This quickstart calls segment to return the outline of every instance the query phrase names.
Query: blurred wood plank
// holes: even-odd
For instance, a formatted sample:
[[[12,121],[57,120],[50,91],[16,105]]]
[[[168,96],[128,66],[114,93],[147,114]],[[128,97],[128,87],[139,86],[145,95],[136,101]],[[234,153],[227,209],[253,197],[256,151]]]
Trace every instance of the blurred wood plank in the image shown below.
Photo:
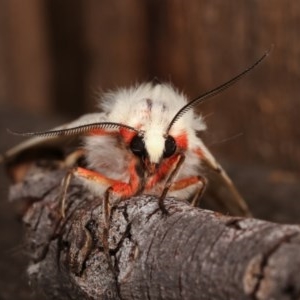
[[[96,101],[94,96],[100,91],[104,91],[121,86],[126,86],[149,79],[148,68],[149,63],[148,55],[152,50],[152,46],[148,42],[148,29],[146,5],[147,1],[128,0],[120,1],[116,0],[108,1],[86,0],[85,3],[85,25],[86,41],[87,67],[88,71],[87,76],[87,109],[91,110],[95,108]],[[153,65],[157,62],[151,62]]]
[[[45,33],[46,29],[45,17],[43,11],[44,0],[30,0],[25,2],[18,0],[1,1],[1,31],[4,60],[3,67],[6,73],[6,81],[5,79],[7,101],[13,103],[18,107],[22,109],[30,110],[30,108],[37,113],[43,113],[53,109],[53,105],[50,100],[51,78],[51,73],[50,60],[48,48],[48,37]]]
[[[214,144],[213,151],[238,161],[250,163],[257,162],[297,171],[300,164],[300,129],[296,126],[300,109],[298,98],[300,91],[300,43],[298,38],[300,14],[297,3],[281,0],[267,1],[204,1],[190,0],[140,1],[136,0],[114,1],[79,0],[75,1],[30,0],[25,3],[14,0],[9,2],[1,1],[2,32],[4,63],[7,84],[1,84],[7,91],[2,93],[21,107],[31,107],[34,112],[58,112],[72,116],[95,110],[94,90],[104,90],[152,79],[155,75],[162,80],[171,81],[192,98],[214,87],[235,75],[252,63],[274,43],[275,48],[268,60],[244,80],[215,99],[204,104],[199,109],[205,115],[211,115],[207,119],[209,127],[207,138],[208,144]],[[240,134],[239,138],[223,143],[219,142]]]
[[[270,57],[256,70],[236,86],[198,108],[205,114],[214,114],[207,119],[209,127],[209,143],[217,143],[213,148],[214,152],[219,152],[223,155],[239,161],[262,163],[299,171],[300,159],[300,128],[296,126],[300,108],[298,97],[300,90],[299,80],[300,76],[300,43],[298,38],[300,14],[297,3],[278,0],[270,2],[252,1],[200,1],[192,0],[187,3],[183,0],[172,1],[168,0],[157,3],[159,20],[155,23],[160,24],[156,32],[156,57],[155,64],[158,77],[174,82],[178,87],[186,91],[190,97],[194,97],[210,89],[231,78],[251,64],[273,44],[275,48]],[[218,142],[236,135],[242,132],[242,136],[227,143],[218,144]]]
[[[83,113],[85,100],[86,81],[87,69],[87,62],[85,38],[85,23],[84,16],[85,2],[82,0],[67,0],[65,1],[55,0],[45,2],[44,12],[47,20],[47,30],[44,34],[48,35],[49,43],[49,50],[51,54],[52,64],[52,71],[53,75],[52,80],[52,89],[51,100],[57,112],[62,112],[70,117],[75,117]]]

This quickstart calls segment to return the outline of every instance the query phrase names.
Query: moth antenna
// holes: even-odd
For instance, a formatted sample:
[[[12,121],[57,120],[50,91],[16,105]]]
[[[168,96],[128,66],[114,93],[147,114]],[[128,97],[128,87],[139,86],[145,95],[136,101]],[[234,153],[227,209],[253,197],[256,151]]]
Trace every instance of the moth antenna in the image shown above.
[[[228,81],[209,91],[199,96],[188,103],[179,110],[174,117],[170,123],[168,127],[167,132],[169,132],[171,128],[178,119],[184,114],[192,108],[197,105],[201,103],[205,100],[209,98],[213,97],[218,94],[225,90],[234,84],[241,79],[247,74],[261,63],[270,53],[273,49],[275,45],[271,45],[270,49],[263,54],[256,62],[246,69]]]
[[[67,136],[78,135],[90,132],[90,131],[100,129],[105,129],[124,128],[132,131],[139,132],[138,130],[130,126],[123,124],[111,122],[103,122],[99,123],[93,123],[66,129],[62,129],[45,131],[37,132],[25,132],[21,133],[12,131],[9,129],[7,129],[8,132],[14,135],[23,136],[29,136],[50,137],[54,137]]]

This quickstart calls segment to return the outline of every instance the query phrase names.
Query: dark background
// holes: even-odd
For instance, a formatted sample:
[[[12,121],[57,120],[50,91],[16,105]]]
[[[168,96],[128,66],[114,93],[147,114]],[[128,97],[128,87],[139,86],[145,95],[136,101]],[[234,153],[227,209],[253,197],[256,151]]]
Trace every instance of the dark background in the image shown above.
[[[224,164],[245,197],[256,217],[279,222],[298,223],[300,207],[299,167],[300,161],[300,128],[298,124],[300,113],[300,9],[299,2],[290,0],[255,1],[189,0],[150,1],[130,0],[114,1],[88,0],[46,0],[10,1],[0,0],[0,152],[4,151],[20,141],[6,134],[6,127],[18,130],[42,130],[72,119],[87,112],[95,111],[96,95],[101,91],[148,80],[156,76],[161,80],[170,81],[192,98],[226,81],[250,65],[274,44],[272,53],[259,68],[229,90],[198,107],[206,117],[209,128],[204,138],[214,155]],[[21,229],[12,205],[7,203],[8,182],[1,168],[0,236],[0,299],[33,299],[30,289],[26,288],[25,262],[22,253]]]

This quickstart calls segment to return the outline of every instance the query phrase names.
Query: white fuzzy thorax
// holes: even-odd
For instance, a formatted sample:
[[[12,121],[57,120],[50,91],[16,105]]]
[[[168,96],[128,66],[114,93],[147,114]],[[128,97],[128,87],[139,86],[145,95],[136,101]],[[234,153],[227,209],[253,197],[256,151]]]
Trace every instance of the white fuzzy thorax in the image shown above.
[[[101,98],[100,107],[103,112],[98,115],[102,122],[114,122],[128,125],[144,132],[144,141],[149,157],[150,162],[155,163],[159,163],[162,158],[165,144],[165,137],[166,131],[171,121],[178,111],[188,102],[184,95],[179,93],[169,84],[158,84],[147,83],[128,88],[120,89],[106,94]],[[117,138],[112,136],[92,136],[86,138],[85,147],[88,153],[87,158],[89,167],[108,177],[126,182],[129,180],[128,167],[128,162],[132,154],[129,149],[121,146]],[[193,150],[202,145],[201,140],[197,137],[196,133],[206,128],[202,118],[194,114],[193,109],[184,114],[175,122],[170,131],[169,134],[175,137],[181,134],[186,134],[188,141],[188,149],[185,153],[185,161],[180,170],[177,178],[182,178],[199,174],[200,161]]]

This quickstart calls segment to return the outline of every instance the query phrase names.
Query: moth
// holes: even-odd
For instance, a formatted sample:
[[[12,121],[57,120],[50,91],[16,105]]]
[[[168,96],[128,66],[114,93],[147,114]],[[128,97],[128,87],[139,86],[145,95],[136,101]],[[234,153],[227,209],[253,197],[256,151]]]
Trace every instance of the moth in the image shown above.
[[[268,51],[248,68],[228,81],[190,101],[170,84],[155,82],[146,83],[127,88],[123,88],[104,94],[100,103],[101,112],[85,115],[72,122],[48,131],[20,133],[25,136],[32,136],[32,138],[9,150],[2,156],[7,160],[12,159],[23,152],[48,143],[59,143],[66,137],[74,137],[82,139],[81,155],[85,158],[86,163],[84,167],[80,166],[74,167],[69,176],[65,178],[65,194],[67,185],[74,175],[79,178],[100,195],[105,194],[108,204],[111,197],[115,197],[121,200],[140,194],[148,194],[157,196],[159,200],[159,206],[165,212],[164,200],[167,195],[175,197],[180,200],[189,200],[193,205],[197,206],[208,185],[215,198],[222,203],[230,214],[237,215],[250,215],[248,208],[229,177],[199,137],[198,133],[206,129],[203,117],[196,114],[194,108],[207,99],[216,95],[231,86],[262,62],[269,53]]]

